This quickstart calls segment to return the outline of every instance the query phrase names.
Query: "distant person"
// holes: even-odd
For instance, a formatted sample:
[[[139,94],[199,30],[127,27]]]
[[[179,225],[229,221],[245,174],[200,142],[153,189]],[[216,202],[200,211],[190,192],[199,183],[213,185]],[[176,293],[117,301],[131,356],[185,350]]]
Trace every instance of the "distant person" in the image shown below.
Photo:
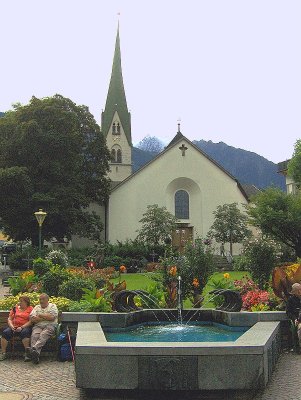
[[[299,342],[299,346],[301,347],[301,320],[300,316],[301,306],[301,284],[299,283],[294,283],[292,286],[290,298],[289,296],[286,307],[286,313],[289,319],[291,319],[297,329],[297,333]]]
[[[8,320],[8,327],[3,331],[1,339],[1,346],[0,361],[6,360],[6,351],[8,343],[14,336],[18,336],[21,338],[23,345],[26,350],[30,344],[30,339],[32,331],[32,325],[30,321],[30,314],[34,308],[30,304],[30,299],[26,296],[19,296],[19,303],[15,306],[12,309],[9,313]],[[24,362],[29,360],[25,353],[25,357]]]
[[[39,298],[40,304],[34,307],[30,315],[30,320],[33,325],[31,339],[31,347],[26,348],[26,356],[30,358],[35,364],[39,364],[39,359],[42,348],[45,344],[49,338],[50,338],[55,334],[58,318],[58,311],[57,306],[53,303],[49,303],[49,297],[46,293],[42,293]]]
[[[225,250],[224,243],[221,243],[220,248],[220,255],[224,257],[225,255]]]

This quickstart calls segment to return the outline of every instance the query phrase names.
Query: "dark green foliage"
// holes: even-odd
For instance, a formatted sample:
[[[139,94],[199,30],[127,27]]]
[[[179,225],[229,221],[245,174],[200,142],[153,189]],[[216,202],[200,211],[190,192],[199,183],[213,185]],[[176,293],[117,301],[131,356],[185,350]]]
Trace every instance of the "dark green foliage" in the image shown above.
[[[55,265],[49,260],[47,260],[42,258],[38,258],[34,260],[33,261],[33,270],[35,274],[36,275],[41,277],[51,270],[50,269]]]
[[[234,270],[239,271],[245,271],[249,270],[250,264],[249,264],[250,262],[248,258],[244,255],[238,255],[240,256],[235,256],[233,259],[233,263],[232,265]]]
[[[259,237],[247,243],[244,248],[244,255],[248,263],[248,269],[250,272],[253,280],[258,284],[261,289],[266,289],[268,286],[272,271],[276,267],[277,261],[277,253],[279,249],[275,242],[263,237]]]
[[[42,277],[43,289],[49,296],[58,296],[59,291],[59,287],[61,284],[69,279],[70,275],[66,270],[61,268],[62,267],[54,266]],[[62,296],[65,297],[69,297],[67,296]]]
[[[141,224],[141,228],[136,232],[138,232],[137,241],[146,242],[150,246],[154,246],[163,245],[167,239],[171,238],[172,232],[176,229],[177,225],[177,218],[172,214],[168,211],[166,207],[159,207],[158,204],[147,205],[147,210],[143,214],[143,218],[138,222]]]
[[[249,207],[248,212],[251,224],[259,228],[263,234],[267,235],[279,242],[283,243],[295,251],[297,257],[301,257],[301,198],[300,194],[294,195],[284,193],[280,190],[275,188],[270,188],[253,197],[252,206]]]
[[[243,214],[238,207],[237,203],[219,205],[213,213],[215,218],[213,223],[207,236],[214,238],[218,242],[226,243],[230,243],[230,253],[232,256],[232,245],[235,243],[241,243],[246,238],[251,236],[251,232],[247,226],[247,216],[244,212]]]
[[[125,264],[123,264],[124,259],[120,257],[116,256],[108,256],[104,258],[103,265],[104,268],[109,267],[115,267],[115,269],[119,269],[120,266]]]
[[[26,254],[23,252],[19,250],[18,250],[14,253],[12,253],[8,255],[7,262],[9,265],[10,269],[15,270],[24,270],[29,269],[28,266],[31,266],[31,261],[29,264],[28,261],[26,259]]]
[[[0,120],[0,182],[1,192],[0,213],[1,223],[6,233],[15,240],[32,239],[33,243],[37,243],[38,234],[37,223],[33,214],[39,208],[43,208],[48,214],[43,225],[43,235],[46,240],[53,237],[60,241],[65,237],[70,238],[72,234],[84,235],[98,240],[102,225],[100,219],[86,209],[91,202],[102,204],[107,199],[109,190],[109,181],[106,176],[108,169],[109,152],[106,147],[105,139],[93,117],[85,106],[78,106],[70,100],[59,95],[39,100],[33,97],[27,106],[16,105],[14,110],[6,113]]]
[[[87,248],[71,249],[67,250],[67,254],[69,262],[69,266],[74,267],[79,267],[86,266],[86,260],[93,254],[94,250],[94,248],[90,247],[85,247]]]
[[[84,288],[92,290],[96,287],[92,279],[79,277],[71,277],[71,278],[63,282],[60,286],[58,291],[58,295],[64,297],[66,297],[72,300],[76,300],[77,301],[81,299],[84,293]]]
[[[301,184],[301,141],[300,139],[296,141],[294,152],[292,159],[289,161],[288,166],[288,173],[289,175],[297,185],[299,188]]]
[[[158,259],[164,255],[165,248],[165,244],[154,245],[150,245],[144,242],[136,240],[128,240],[124,242],[119,242],[115,244],[106,243],[104,252],[106,256],[117,256],[122,258],[126,258],[135,259],[141,260],[141,262],[145,262],[145,260],[149,261],[153,261],[152,256],[154,252],[154,260],[158,262]]]

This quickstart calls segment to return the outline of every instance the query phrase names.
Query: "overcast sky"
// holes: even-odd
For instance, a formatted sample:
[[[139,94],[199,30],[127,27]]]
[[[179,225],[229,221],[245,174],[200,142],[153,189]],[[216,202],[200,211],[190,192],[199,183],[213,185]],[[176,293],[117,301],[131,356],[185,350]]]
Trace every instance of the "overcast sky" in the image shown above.
[[[14,102],[28,103],[32,95],[39,97],[51,96],[57,93],[70,98],[78,104],[86,104],[98,122],[105,103],[110,78],[118,18],[120,22],[120,36],[123,74],[128,106],[132,114],[132,137],[134,145],[147,135],[159,137],[167,143],[177,132],[177,120],[181,118],[181,132],[190,139],[221,141],[233,146],[256,152],[274,162],[282,161],[292,156],[295,141],[301,137],[301,55],[300,51],[301,29],[301,0],[293,0],[143,0],[0,0],[1,21],[0,26],[1,52],[0,75],[0,111],[7,111]]]

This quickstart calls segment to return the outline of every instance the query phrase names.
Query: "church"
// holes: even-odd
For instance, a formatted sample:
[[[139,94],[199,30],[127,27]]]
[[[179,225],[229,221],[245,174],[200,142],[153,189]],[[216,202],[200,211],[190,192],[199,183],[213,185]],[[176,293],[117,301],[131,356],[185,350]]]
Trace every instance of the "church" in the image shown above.
[[[248,196],[246,191],[237,179],[196,146],[181,133],[179,123],[176,135],[163,151],[152,160],[137,171],[132,174],[132,145],[131,116],[128,110],[122,74],[119,29],[118,26],[112,70],[106,102],[101,118],[101,129],[106,138],[106,142],[111,154],[109,178],[112,180],[110,197],[107,205],[101,209],[93,209],[101,214],[104,221],[104,239],[112,243],[129,239],[135,239],[140,226],[139,221],[149,205],[157,204],[161,207],[166,207],[168,211],[175,215],[178,220],[178,227],[173,235],[173,245],[180,249],[187,238],[205,237],[215,219],[213,213],[219,205],[236,202],[242,210],[244,204],[248,204]],[[239,251],[239,246],[233,246],[234,253]],[[73,245],[77,246],[78,239],[74,238]]]

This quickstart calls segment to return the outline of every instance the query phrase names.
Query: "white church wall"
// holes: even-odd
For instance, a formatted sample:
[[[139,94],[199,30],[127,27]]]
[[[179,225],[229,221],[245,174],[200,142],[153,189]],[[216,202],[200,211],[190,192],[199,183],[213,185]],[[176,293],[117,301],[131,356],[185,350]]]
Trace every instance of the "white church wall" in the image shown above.
[[[174,215],[174,195],[176,190],[183,189],[189,193],[190,199],[190,219],[181,222],[188,222],[189,226],[193,226],[194,234],[204,237],[212,225],[214,218],[213,213],[219,205],[236,202],[240,205],[242,202],[246,205],[247,201],[239,189],[235,180],[209,160],[187,141],[183,140],[176,145],[168,149],[147,166],[124,182],[113,191],[110,197],[109,216],[109,241],[113,242],[134,239],[140,226],[139,222],[148,205],[155,204],[166,207]],[[183,142],[187,148],[184,157],[179,149]],[[236,252],[240,251],[239,247]]]

